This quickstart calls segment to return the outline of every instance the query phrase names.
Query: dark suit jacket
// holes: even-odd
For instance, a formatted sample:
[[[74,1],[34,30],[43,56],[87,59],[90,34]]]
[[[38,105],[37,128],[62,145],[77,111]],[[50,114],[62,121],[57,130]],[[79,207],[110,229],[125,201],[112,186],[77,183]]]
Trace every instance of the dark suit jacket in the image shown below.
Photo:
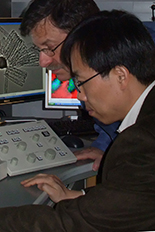
[[[82,232],[125,232],[145,230],[151,230],[155,231],[155,86],[147,97],[142,107],[137,120],[135,124],[122,132],[116,139],[106,155],[103,167],[102,179],[102,183],[87,191],[86,195],[73,200],[62,201],[57,204],[55,210],[47,206],[26,206],[14,208],[0,209],[0,232],[6,231],[9,232],[15,231],[24,232],[28,231],[35,232],[49,232],[53,231]]]

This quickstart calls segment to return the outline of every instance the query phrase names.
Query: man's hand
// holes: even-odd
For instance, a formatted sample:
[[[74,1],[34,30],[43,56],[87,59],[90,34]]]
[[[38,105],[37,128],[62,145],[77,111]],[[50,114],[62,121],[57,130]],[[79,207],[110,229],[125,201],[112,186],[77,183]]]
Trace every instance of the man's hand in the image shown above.
[[[74,152],[74,153],[77,158],[77,160],[83,160],[90,159],[94,160],[93,167],[91,168],[95,171],[97,171],[100,165],[101,160],[104,153],[103,151],[95,147],[89,147],[89,148]]]
[[[43,174],[38,174],[32,178],[22,181],[21,184],[25,187],[29,187],[35,185],[37,185],[40,190],[44,191],[48,194],[52,201],[56,203],[62,200],[69,199],[73,199],[83,195],[84,194],[80,191],[76,191],[67,189],[60,179],[56,176],[55,175]]]

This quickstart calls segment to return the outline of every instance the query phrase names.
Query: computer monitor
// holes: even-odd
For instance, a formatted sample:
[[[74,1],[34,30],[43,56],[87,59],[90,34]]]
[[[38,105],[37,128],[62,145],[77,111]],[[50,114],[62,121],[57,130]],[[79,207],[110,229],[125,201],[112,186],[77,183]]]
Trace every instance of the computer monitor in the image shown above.
[[[45,108],[48,109],[56,108],[57,109],[78,109],[81,104],[79,100],[77,98],[77,91],[74,84],[72,79],[62,82],[58,79],[57,79],[56,75],[52,74],[52,71],[49,71],[47,76],[46,77],[46,85],[45,104]]]
[[[21,21],[21,18],[0,18],[0,84],[0,105],[19,103],[27,101],[33,101],[43,99],[45,98],[45,82],[46,70],[39,66],[39,52],[35,48],[31,40],[30,36],[22,37],[19,30],[20,25]]]
[[[145,26],[151,35],[155,43],[155,21],[143,21],[144,26]]]

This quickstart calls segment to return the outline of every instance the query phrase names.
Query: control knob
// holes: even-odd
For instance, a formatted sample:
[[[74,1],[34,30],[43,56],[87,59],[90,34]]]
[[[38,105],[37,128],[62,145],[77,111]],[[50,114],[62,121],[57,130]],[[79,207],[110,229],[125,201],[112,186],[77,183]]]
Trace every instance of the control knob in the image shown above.
[[[38,134],[34,134],[32,138],[33,141],[38,142],[40,137],[40,135]]]
[[[22,151],[25,151],[27,147],[27,146],[26,142],[21,141],[21,143],[20,141],[17,145],[17,148]]]
[[[9,150],[9,147],[7,145],[3,145],[5,146],[2,146],[1,151],[3,154],[7,154]]]
[[[16,166],[18,163],[18,158],[14,157],[13,157],[10,162],[10,163],[12,166]]]
[[[56,151],[54,151],[54,150],[50,148],[46,150],[44,155],[46,159],[51,160],[53,160],[54,159],[56,155]]]
[[[56,144],[57,140],[57,138],[53,136],[52,136],[49,141],[51,144]]]
[[[36,160],[36,155],[34,153],[30,153],[27,157],[27,161],[31,163],[34,163]]]

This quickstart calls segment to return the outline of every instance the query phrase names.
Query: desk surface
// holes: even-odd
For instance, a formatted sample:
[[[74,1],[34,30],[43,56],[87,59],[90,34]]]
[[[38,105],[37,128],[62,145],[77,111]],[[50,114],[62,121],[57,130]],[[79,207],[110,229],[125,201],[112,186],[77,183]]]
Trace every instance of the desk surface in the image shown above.
[[[64,183],[65,184],[67,184],[80,180],[93,176],[97,174],[96,172],[92,171],[92,165],[93,161],[89,160],[84,160],[86,161],[79,161],[73,164],[66,165],[59,167],[52,168],[44,170],[37,172],[30,173],[17,176],[9,177],[9,176],[0,182],[0,207],[16,206],[32,204],[42,204],[48,199],[48,195],[37,188],[37,186],[33,186],[28,188],[23,187],[20,183],[21,181],[25,179],[30,178],[39,173],[44,173],[57,175]]]
[[[63,184],[67,184],[80,180],[96,175],[96,172],[92,171],[92,161],[88,160],[86,161],[79,161],[73,164],[71,164],[60,167],[48,169],[41,171],[13,177],[8,177],[0,182],[0,207],[17,206],[31,204],[42,204],[47,200],[48,196],[48,195],[41,191],[35,186],[34,186],[27,188],[23,187],[20,183],[23,179],[29,178],[39,173],[55,174],[56,175],[65,183]]]

